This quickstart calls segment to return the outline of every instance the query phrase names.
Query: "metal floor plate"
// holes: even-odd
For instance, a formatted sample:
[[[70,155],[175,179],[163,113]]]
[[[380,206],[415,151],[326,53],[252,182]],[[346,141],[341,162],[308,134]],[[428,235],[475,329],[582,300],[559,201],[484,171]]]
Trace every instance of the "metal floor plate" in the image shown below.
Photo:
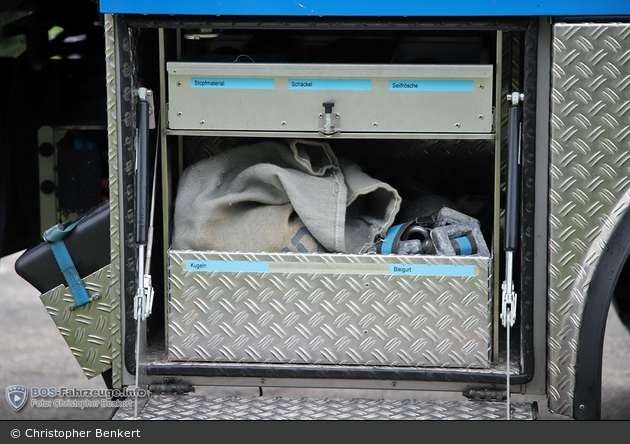
[[[506,403],[485,401],[427,401],[371,399],[290,398],[272,397],[213,397],[182,395],[158,395],[150,398],[136,419],[133,408],[120,408],[112,419],[117,420],[304,420],[506,420]],[[535,420],[536,403],[511,403],[512,420]]]

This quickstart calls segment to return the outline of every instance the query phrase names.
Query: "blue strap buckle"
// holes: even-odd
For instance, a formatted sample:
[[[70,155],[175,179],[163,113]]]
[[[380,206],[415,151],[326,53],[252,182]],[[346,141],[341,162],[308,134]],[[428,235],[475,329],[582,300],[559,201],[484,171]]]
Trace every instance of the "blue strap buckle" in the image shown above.
[[[90,297],[84,284],[74,264],[63,239],[83,218],[77,220],[58,224],[50,228],[44,233],[43,238],[50,246],[53,253],[63,275],[72,293],[75,303],[71,308],[73,309],[86,304],[98,298],[98,294]]]

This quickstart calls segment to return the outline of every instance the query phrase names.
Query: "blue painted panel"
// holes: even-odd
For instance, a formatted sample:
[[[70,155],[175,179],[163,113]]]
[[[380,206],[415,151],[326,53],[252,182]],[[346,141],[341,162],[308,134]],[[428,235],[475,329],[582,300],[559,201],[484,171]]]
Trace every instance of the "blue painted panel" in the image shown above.
[[[494,16],[567,15],[571,16],[590,15],[630,15],[630,0],[447,0],[441,1],[429,0],[392,0],[388,1],[376,0],[176,0],[100,0],[101,13],[156,14],[231,15],[292,16],[485,16]]]

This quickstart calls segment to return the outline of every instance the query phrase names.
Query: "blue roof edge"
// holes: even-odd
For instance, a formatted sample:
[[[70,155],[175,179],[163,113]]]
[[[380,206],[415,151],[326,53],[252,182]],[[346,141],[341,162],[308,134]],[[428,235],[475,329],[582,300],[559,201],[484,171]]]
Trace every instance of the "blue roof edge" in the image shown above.
[[[129,14],[187,15],[269,16],[313,17],[472,17],[495,16],[617,16],[630,15],[630,0],[521,0],[517,2],[513,0],[445,0],[438,2],[434,0],[390,0],[386,2],[373,0],[175,0],[100,0],[100,9],[102,13]]]

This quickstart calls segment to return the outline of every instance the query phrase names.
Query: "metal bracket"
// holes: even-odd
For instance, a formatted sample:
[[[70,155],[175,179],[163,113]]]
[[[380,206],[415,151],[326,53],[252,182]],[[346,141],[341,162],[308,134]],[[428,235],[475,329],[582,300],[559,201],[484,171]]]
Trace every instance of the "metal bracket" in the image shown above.
[[[151,315],[154,296],[154,291],[152,285],[152,280],[150,275],[144,273],[144,277],[141,287],[140,285],[134,299],[134,319],[138,321],[138,315],[143,322]]]
[[[507,101],[513,103],[511,104],[516,105],[520,102],[524,101],[524,94],[522,93],[514,92],[512,93],[507,95]]]
[[[142,101],[146,101],[149,105],[149,129],[156,129],[155,110],[154,99],[152,90],[144,87],[140,87],[137,91],[138,98]]]
[[[91,295],[90,296],[90,302],[96,301],[101,299],[102,295],[99,293],[97,292]],[[77,304],[75,303],[71,303],[69,307],[70,309],[70,310],[74,311],[77,307]]]
[[[513,251],[506,251],[506,273],[505,280],[502,284],[502,309],[500,317],[502,322],[503,327],[511,327],[514,325],[516,318],[516,310],[517,294],[514,290],[513,275]]]

